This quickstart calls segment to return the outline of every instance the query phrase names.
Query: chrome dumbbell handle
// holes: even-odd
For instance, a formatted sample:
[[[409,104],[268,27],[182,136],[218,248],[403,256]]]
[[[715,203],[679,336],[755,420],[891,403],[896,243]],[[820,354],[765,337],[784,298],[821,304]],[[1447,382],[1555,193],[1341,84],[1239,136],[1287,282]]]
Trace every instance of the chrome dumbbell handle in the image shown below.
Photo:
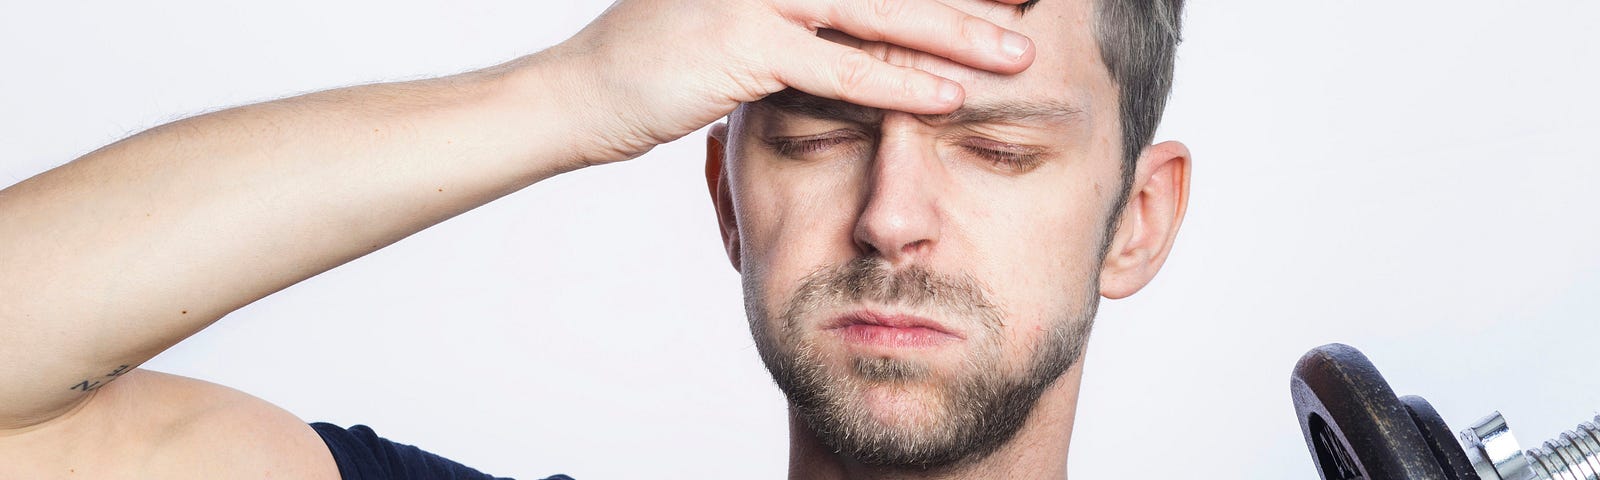
[[[1495,411],[1461,432],[1461,442],[1478,476],[1485,480],[1600,480],[1600,425],[1600,414],[1593,421],[1581,423],[1575,428],[1524,452],[1501,414]]]
[[[1366,356],[1349,345],[1331,344],[1312,349],[1297,363],[1290,379],[1290,392],[1307,446],[1323,480],[1386,479],[1455,480],[1600,480],[1600,416],[1531,449],[1523,451],[1503,417],[1497,411],[1456,435],[1429,402],[1415,394],[1399,398]]]

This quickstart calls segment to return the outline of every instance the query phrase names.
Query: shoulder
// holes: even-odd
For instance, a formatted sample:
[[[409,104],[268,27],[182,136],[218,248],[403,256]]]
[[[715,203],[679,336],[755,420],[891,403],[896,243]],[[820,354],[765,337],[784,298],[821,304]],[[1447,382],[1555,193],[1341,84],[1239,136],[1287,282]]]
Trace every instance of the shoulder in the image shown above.
[[[411,445],[391,441],[382,437],[366,425],[357,425],[348,429],[325,423],[311,425],[322,437],[338,463],[340,472],[345,479],[443,479],[466,480],[509,480],[493,476]],[[545,480],[572,480],[567,477],[558,475]]]
[[[305,422],[277,406],[234,389],[194,379],[149,371],[137,370],[98,390],[74,412],[23,432],[0,436],[0,466],[0,477],[47,478],[81,474],[85,478],[135,477],[140,478],[280,478],[339,479],[337,467],[323,440]]]

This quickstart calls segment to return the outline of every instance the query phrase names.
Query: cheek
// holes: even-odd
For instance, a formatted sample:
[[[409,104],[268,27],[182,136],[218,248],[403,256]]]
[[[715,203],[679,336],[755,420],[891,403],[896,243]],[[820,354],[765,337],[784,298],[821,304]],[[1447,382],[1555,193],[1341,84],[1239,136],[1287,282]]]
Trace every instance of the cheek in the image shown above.
[[[743,156],[747,159],[730,172],[735,216],[738,222],[741,262],[744,277],[760,286],[768,305],[777,306],[788,300],[801,278],[819,268],[849,262],[854,256],[852,228],[854,213],[860,210],[855,177],[849,172],[821,172],[758,157]]]
[[[965,232],[962,249],[970,252],[966,257],[980,263],[967,265],[974,274],[983,276],[1006,310],[1008,343],[1031,348],[1049,325],[1084,309],[1096,287],[1101,241],[1110,188],[1094,188],[1100,176],[1068,175],[1058,172],[1041,172],[1038,179],[1014,180],[1004,185],[972,183],[962,190],[982,193],[964,202],[968,206],[962,215],[951,215],[957,220],[954,231]]]

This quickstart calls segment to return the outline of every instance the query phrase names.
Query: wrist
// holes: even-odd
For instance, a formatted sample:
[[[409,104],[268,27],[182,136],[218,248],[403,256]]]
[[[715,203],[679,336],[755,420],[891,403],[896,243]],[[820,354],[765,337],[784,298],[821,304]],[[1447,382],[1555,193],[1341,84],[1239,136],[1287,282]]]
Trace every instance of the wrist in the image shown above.
[[[485,71],[497,97],[506,105],[511,105],[519,119],[519,128],[527,137],[540,139],[531,160],[545,165],[555,174],[590,166],[630,159],[643,154],[659,143],[648,137],[644,129],[630,126],[627,120],[638,116],[628,109],[637,103],[626,99],[625,91],[609,87],[608,78],[588,54],[564,44],[539,53],[523,57]]]

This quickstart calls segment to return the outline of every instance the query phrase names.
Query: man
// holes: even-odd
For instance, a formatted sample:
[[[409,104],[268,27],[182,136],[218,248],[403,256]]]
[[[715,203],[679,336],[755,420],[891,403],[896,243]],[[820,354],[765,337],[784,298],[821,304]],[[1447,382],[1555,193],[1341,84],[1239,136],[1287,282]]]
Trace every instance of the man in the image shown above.
[[[1082,349],[1097,296],[1131,295],[1159,269],[1182,217],[1189,157],[1180,144],[1146,145],[1160,112],[1176,36],[1177,6],[973,1],[938,2],[620,2],[581,34],[549,51],[486,70],[435,80],[337,90],[211,114],[153,129],[0,192],[0,262],[11,267],[0,283],[0,361],[21,366],[0,376],[0,476],[307,477],[397,475],[365,448],[422,460],[403,469],[433,470],[437,460],[352,432],[310,427],[286,412],[226,388],[136,369],[138,364],[230,311],[476,206],[560,172],[634,157],[731,113],[729,125],[713,128],[706,173],[730,260],[744,275],[752,330],[765,361],[792,402],[791,472],[796,478],[1063,477]],[[657,45],[657,38],[682,38],[694,45]]]

